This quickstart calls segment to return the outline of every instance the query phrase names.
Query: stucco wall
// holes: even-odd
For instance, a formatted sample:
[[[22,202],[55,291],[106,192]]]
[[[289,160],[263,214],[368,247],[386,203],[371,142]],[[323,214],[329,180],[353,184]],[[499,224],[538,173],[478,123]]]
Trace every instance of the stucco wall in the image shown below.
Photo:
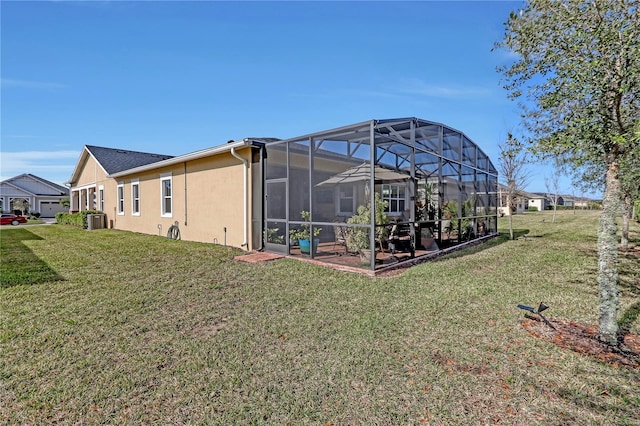
[[[190,161],[133,175],[124,176],[114,180],[110,203],[114,228],[149,234],[166,236],[169,227],[177,221],[182,240],[224,244],[235,247],[241,247],[244,239],[243,164],[227,152],[215,156]],[[161,213],[161,177],[170,175],[172,183],[172,217],[163,217]],[[137,180],[140,188],[140,215],[132,215],[132,182]],[[116,207],[117,187],[119,183],[124,183],[124,214],[112,214]],[[247,214],[247,241],[251,241],[250,218]],[[237,150],[245,158],[249,159],[250,150]],[[251,195],[251,180],[248,174],[248,188]],[[251,212],[251,205],[248,201],[247,208]]]
[[[104,182],[107,180],[105,171],[102,168],[95,160],[92,156],[88,156],[86,161],[79,174],[79,176],[76,182],[72,182],[74,187],[81,187],[93,184],[97,184],[99,182]]]

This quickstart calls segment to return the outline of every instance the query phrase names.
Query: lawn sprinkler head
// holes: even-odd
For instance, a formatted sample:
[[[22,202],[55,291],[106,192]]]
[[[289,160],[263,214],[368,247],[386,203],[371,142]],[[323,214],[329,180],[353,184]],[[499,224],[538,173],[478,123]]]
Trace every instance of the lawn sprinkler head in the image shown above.
[[[518,308],[532,313],[536,315],[548,326],[555,331],[557,329],[540,313],[546,310],[550,307],[541,301],[538,307],[537,310],[532,307],[526,305],[518,304],[517,306]],[[526,318],[537,320],[537,318],[525,313]]]

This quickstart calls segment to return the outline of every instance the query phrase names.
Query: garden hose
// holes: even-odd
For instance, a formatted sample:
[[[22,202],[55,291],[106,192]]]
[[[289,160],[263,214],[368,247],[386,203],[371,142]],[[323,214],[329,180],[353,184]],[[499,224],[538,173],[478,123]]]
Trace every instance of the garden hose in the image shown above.
[[[179,240],[181,239],[180,235],[180,231],[178,226],[178,222],[176,220],[175,224],[170,226],[167,233],[167,237],[168,239]]]

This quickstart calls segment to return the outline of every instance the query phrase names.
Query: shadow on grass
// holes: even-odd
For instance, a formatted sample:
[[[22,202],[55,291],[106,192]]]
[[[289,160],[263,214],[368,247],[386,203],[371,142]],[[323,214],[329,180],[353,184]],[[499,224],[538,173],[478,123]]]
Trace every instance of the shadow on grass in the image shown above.
[[[617,270],[618,268],[618,287],[624,291],[632,294],[636,297],[640,297],[640,282],[636,278],[640,272],[640,251],[637,247],[638,240],[630,240],[630,247],[626,249],[618,248]],[[629,332],[632,326],[640,317],[640,302],[636,302],[629,307],[626,311],[621,314],[618,324],[623,335]],[[597,258],[598,254],[597,244],[590,248],[580,250],[586,256]],[[597,269],[592,272],[595,277],[599,274]],[[598,291],[594,289],[594,295]]]
[[[23,241],[34,240],[42,240],[42,238],[23,228],[17,229],[3,230],[0,240],[0,288],[7,288],[18,285],[33,285],[53,281],[60,281],[64,279],[55,271],[48,266],[47,263],[34,254],[31,249],[24,244]]]
[[[631,405],[622,404],[617,402],[620,399],[628,399],[628,391],[625,387],[611,383],[606,376],[601,376],[602,384],[601,395],[594,395],[594,392],[589,390],[572,388],[567,386],[559,387],[555,392],[557,395],[568,403],[574,405],[579,412],[593,412],[606,417],[614,416],[617,421],[615,424],[636,424],[634,419],[637,419],[637,410]],[[575,423],[570,420],[574,420],[578,423],[577,419],[564,419],[569,421],[560,424]],[[607,397],[612,395],[614,398]]]
[[[529,229],[518,229],[514,228],[513,231],[514,239],[517,239],[523,237],[531,237],[533,236],[529,235],[530,231]],[[509,234],[508,230],[504,232],[504,235],[508,241],[509,237]],[[501,235],[503,234],[502,232]]]
[[[637,321],[640,314],[640,302],[637,302],[632,305],[623,313],[618,322],[621,334],[625,334],[629,332],[633,323]]]

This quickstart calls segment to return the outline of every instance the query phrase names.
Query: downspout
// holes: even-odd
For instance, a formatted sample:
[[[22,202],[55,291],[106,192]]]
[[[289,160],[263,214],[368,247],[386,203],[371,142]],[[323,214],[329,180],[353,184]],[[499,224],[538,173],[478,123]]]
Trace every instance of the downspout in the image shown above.
[[[187,226],[188,218],[188,205],[187,194],[188,196],[187,187],[187,165],[186,161],[182,164],[184,164],[184,224],[185,228]]]
[[[247,210],[248,183],[247,175],[248,167],[248,160],[245,159],[237,154],[235,150],[235,147],[231,147],[231,153],[234,157],[243,162],[244,167],[243,174],[243,232],[244,238],[241,247],[248,246]]]

